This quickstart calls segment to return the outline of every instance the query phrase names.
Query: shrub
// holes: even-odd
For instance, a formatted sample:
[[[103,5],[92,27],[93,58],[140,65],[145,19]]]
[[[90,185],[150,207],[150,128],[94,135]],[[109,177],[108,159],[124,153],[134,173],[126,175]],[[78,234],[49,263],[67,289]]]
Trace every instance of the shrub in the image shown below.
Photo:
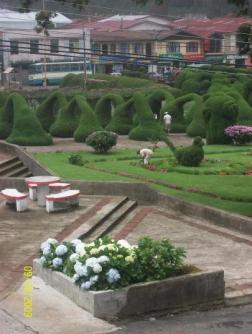
[[[248,103],[243,97],[243,96],[236,91],[232,90],[226,92],[226,94],[230,96],[235,100],[238,105],[239,109],[237,120],[238,125],[239,124],[248,125],[252,125],[252,108]]]
[[[137,126],[130,131],[129,136],[130,139],[145,141],[146,140],[159,140],[159,139],[163,140],[164,137],[166,137],[163,127],[160,123],[155,120],[154,116],[145,96],[139,93],[135,93],[133,96],[136,112],[139,123]]]
[[[39,106],[36,113],[39,120],[45,130],[48,131],[53,123],[55,122],[58,114],[61,109],[67,104],[67,100],[65,96],[58,90],[48,96],[44,102]]]
[[[174,99],[173,95],[167,90],[161,89],[155,89],[157,90],[153,90],[147,97],[148,103],[149,103],[152,110],[153,114],[156,114],[160,119],[160,112],[164,103],[166,102],[173,101]]]
[[[83,160],[80,154],[71,154],[68,158],[69,163],[73,165],[83,166],[84,164]]]
[[[9,96],[5,105],[2,112],[2,120],[0,120],[0,129],[2,125],[5,129],[5,135],[8,136],[6,140],[11,143],[19,145],[28,146],[41,146],[48,145],[52,144],[52,137],[45,132],[36,116],[30,109],[25,99],[19,94],[14,93]]]
[[[132,97],[131,99],[130,99],[124,103],[119,105],[118,106],[115,110],[110,122],[109,123],[106,128],[107,131],[112,131],[117,133],[118,134],[123,135],[127,135],[133,127],[133,117],[135,113],[134,105],[134,101]]]
[[[106,131],[96,131],[88,136],[86,140],[86,144],[94,148],[96,152],[103,153],[104,153],[108,152],[111,148],[117,144],[117,134],[112,132]]]
[[[111,120],[112,117],[115,109],[121,104],[124,103],[124,99],[119,95],[113,94],[107,94],[98,100],[98,101],[95,107],[95,113],[102,127],[105,128]]]
[[[225,128],[232,125],[236,123],[239,108],[237,104],[234,99],[224,94],[219,95],[211,96],[206,100],[205,105],[203,110],[203,114],[206,124],[206,138],[208,144],[228,144],[232,142],[232,139],[224,133]]]
[[[238,144],[240,145],[248,143],[252,141],[252,127],[239,125],[235,125],[237,126],[231,126],[225,129],[225,134],[230,137],[231,137],[234,143],[234,144]]]
[[[195,167],[199,166],[201,162],[204,158],[204,151],[202,147],[204,144],[201,138],[202,137],[196,137],[194,140],[192,145],[187,147],[184,147],[177,149],[175,155],[177,159],[178,163],[184,166],[188,166]]]
[[[108,237],[104,237],[89,243],[83,243],[78,239],[60,244],[57,240],[51,238],[41,244],[39,255],[40,257],[40,262],[43,267],[62,272],[73,279],[74,282],[84,290],[101,290],[116,289],[137,283],[155,280],[160,280],[179,275],[190,272],[188,266],[184,266],[185,251],[181,248],[176,248],[167,240],[156,241],[146,237],[140,239],[137,246],[132,246],[125,240],[115,241]],[[195,270],[194,266],[191,270]]]
[[[188,126],[187,125],[186,131],[187,135],[191,137],[197,137],[195,136],[205,137],[206,135],[206,125],[205,120],[203,114],[204,102],[202,96],[198,96],[194,98],[196,99],[193,101],[195,101],[194,105],[192,105],[193,112],[192,116],[192,120]]]

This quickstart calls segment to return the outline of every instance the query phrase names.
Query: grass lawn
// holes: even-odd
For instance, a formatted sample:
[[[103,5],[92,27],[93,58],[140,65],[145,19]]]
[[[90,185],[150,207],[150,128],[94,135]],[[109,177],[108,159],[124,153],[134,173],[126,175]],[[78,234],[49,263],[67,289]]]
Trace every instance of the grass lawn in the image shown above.
[[[141,181],[149,183],[150,186],[161,192],[167,193],[190,201],[205,204],[231,212],[252,216],[252,176],[244,175],[247,171],[252,170],[252,146],[238,146],[212,145],[204,147],[205,151],[205,160],[200,167],[196,168],[177,166],[174,162],[172,155],[168,148],[162,148],[155,152],[154,158],[150,161],[155,170],[149,170],[143,167],[139,159],[136,154],[136,150],[130,149],[126,149],[114,150],[107,154],[97,154],[89,152],[79,152],[85,164],[84,166],[77,166],[69,164],[68,159],[70,153],[39,153],[35,154],[35,158],[42,164],[63,178],[70,179],[77,179],[101,181],[116,181],[120,180],[130,182],[137,182]]]

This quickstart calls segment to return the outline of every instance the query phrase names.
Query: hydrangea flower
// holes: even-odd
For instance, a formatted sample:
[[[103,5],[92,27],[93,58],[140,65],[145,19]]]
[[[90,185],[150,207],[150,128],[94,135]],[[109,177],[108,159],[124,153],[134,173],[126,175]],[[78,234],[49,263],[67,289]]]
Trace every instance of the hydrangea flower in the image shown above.
[[[92,285],[96,283],[98,281],[99,277],[98,275],[94,275],[96,276],[91,276],[89,279],[89,280],[91,284]]]
[[[87,281],[81,284],[81,289],[88,290],[89,290],[91,286],[91,282],[89,281]]]
[[[43,254],[44,256],[48,256],[50,254],[51,250],[50,244],[46,244],[48,245],[44,247],[43,250]]]
[[[75,247],[79,244],[80,244],[83,242],[79,239],[75,239],[71,241],[71,244]]]
[[[75,282],[81,277],[77,274],[74,274],[73,277],[73,281]]]
[[[112,284],[119,280],[121,277],[120,273],[119,272],[117,269],[111,268],[106,274],[106,276],[108,283]]]
[[[86,253],[85,248],[85,244],[83,243],[78,243],[75,248],[75,252],[81,256],[84,256]]]
[[[46,261],[46,260],[45,256],[43,256],[39,258],[39,261],[42,266],[43,266]]]
[[[98,263],[96,263],[93,267],[93,269],[94,273],[98,274],[99,273],[102,271],[102,266]]]
[[[53,259],[52,263],[53,267],[57,268],[61,266],[63,264],[63,260],[61,258],[57,257]]]
[[[97,255],[99,253],[99,249],[95,248],[93,248],[90,250],[90,254],[93,255]]]
[[[66,246],[64,245],[59,245],[58,247],[57,245],[55,252],[57,256],[62,256],[67,253],[68,250]]]
[[[74,269],[77,274],[81,277],[86,276],[88,275],[87,271],[87,267],[82,264],[79,262],[78,262],[74,265]]]
[[[101,264],[102,263],[109,262],[109,260],[108,256],[104,255],[100,256],[97,260],[97,262]]]
[[[52,238],[48,238],[46,242],[53,245],[58,244],[58,241],[56,239]]]
[[[97,258],[93,257],[91,257],[87,259],[85,264],[86,264],[87,267],[89,267],[93,268],[95,264],[96,265],[98,263]]]
[[[134,257],[130,255],[125,257],[125,261],[128,263],[133,263],[134,261]]]
[[[127,240],[122,240],[124,239],[120,240],[116,243],[122,247],[126,248],[130,248],[131,247]]]
[[[76,262],[79,258],[79,254],[75,253],[74,253],[70,255],[70,258],[69,258],[72,263],[76,263]]]
[[[50,247],[50,244],[46,241],[40,244],[42,245],[40,247],[41,251],[43,251],[46,247]]]

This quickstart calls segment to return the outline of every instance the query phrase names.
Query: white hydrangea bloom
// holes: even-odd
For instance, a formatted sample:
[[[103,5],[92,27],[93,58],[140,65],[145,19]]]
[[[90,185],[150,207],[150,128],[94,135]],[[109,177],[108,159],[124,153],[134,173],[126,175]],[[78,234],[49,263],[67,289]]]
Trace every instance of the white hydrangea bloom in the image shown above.
[[[57,258],[54,258],[52,262],[53,266],[53,267],[57,268],[62,265],[63,262],[61,258],[55,257]]]
[[[46,261],[46,260],[45,256],[43,256],[39,258],[39,261],[42,266],[43,266],[43,265]]]
[[[91,286],[91,282],[89,281],[85,282],[81,284],[81,289],[85,290],[89,290]]]
[[[117,281],[121,278],[121,276],[118,270],[113,268],[111,268],[106,274],[107,279],[108,283],[110,283],[111,284],[116,282]]]
[[[85,245],[88,247],[94,247],[96,245],[94,244],[96,243],[92,242]]]
[[[97,255],[99,253],[99,249],[95,248],[93,248],[90,250],[90,254],[93,255]]]
[[[81,256],[84,256],[86,253],[85,248],[85,244],[81,242],[82,243],[78,243],[75,248],[75,252]]]
[[[98,274],[99,273],[102,271],[102,266],[98,263],[96,263],[93,267],[93,269],[94,273]]]
[[[48,238],[47,241],[47,243],[54,245],[59,243],[58,242],[56,239],[52,238]]]
[[[42,251],[45,249],[43,248],[50,247],[50,244],[46,241],[40,244],[42,245],[40,247],[41,251]]]
[[[130,248],[131,247],[127,240],[122,240],[124,239],[120,240],[116,243],[122,247],[126,248]]]
[[[81,277],[86,276],[88,275],[87,271],[87,267],[82,264],[78,262],[74,265],[74,269],[76,273],[77,274]]]
[[[75,247],[79,244],[80,244],[83,242],[79,239],[75,239],[71,241],[71,244]]]
[[[45,247],[44,247],[43,251],[43,255],[46,256],[48,256],[50,254],[51,250],[50,244],[49,244]]]
[[[72,263],[76,263],[76,262],[79,258],[79,254],[75,253],[71,254],[70,258],[69,258]]]
[[[58,247],[57,245],[55,252],[57,256],[63,256],[66,252],[67,254],[68,248],[64,245],[59,245]]]
[[[93,275],[95,276],[91,276],[89,279],[89,280],[91,284],[92,285],[96,283],[98,281],[99,277],[98,275]]]
[[[102,264],[101,263],[109,262],[109,257],[105,255],[102,256],[101,256],[97,259],[98,263]]]
[[[106,245],[102,245],[98,247],[99,252],[100,251],[104,251],[106,249]]]
[[[73,281],[75,282],[81,277],[77,274],[74,274],[73,277]]]
[[[97,258],[93,257],[91,257],[87,259],[85,264],[86,264],[87,267],[91,267],[91,268],[98,263]]]

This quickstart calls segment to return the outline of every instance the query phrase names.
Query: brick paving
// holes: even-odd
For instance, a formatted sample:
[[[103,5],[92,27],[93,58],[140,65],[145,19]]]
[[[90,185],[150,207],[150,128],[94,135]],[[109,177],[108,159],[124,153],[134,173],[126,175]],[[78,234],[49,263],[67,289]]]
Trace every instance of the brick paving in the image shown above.
[[[24,265],[32,265],[32,260],[37,254],[38,249],[41,243],[49,237],[51,237],[62,240],[78,227],[92,217],[108,203],[113,199],[110,197],[106,198],[93,196],[91,197],[81,196],[80,201],[80,207],[75,210],[55,213],[49,215],[44,208],[37,207],[36,202],[29,201],[29,211],[21,213],[17,213],[14,209],[6,206],[4,200],[0,199],[0,265],[1,269],[0,282],[0,299],[4,297],[10,291],[17,286],[22,278]]]
[[[223,269],[225,273],[226,293],[238,292],[236,293],[252,294],[252,237],[221,227],[211,224],[205,221],[184,216],[177,212],[171,210],[167,211],[159,208],[149,207],[142,207],[137,210],[134,215],[124,225],[122,224],[114,231],[113,236],[117,239],[125,238],[134,245],[138,239],[144,235],[150,236],[157,239],[166,238],[176,245],[184,248],[187,253],[187,262],[196,266],[202,269]]]

